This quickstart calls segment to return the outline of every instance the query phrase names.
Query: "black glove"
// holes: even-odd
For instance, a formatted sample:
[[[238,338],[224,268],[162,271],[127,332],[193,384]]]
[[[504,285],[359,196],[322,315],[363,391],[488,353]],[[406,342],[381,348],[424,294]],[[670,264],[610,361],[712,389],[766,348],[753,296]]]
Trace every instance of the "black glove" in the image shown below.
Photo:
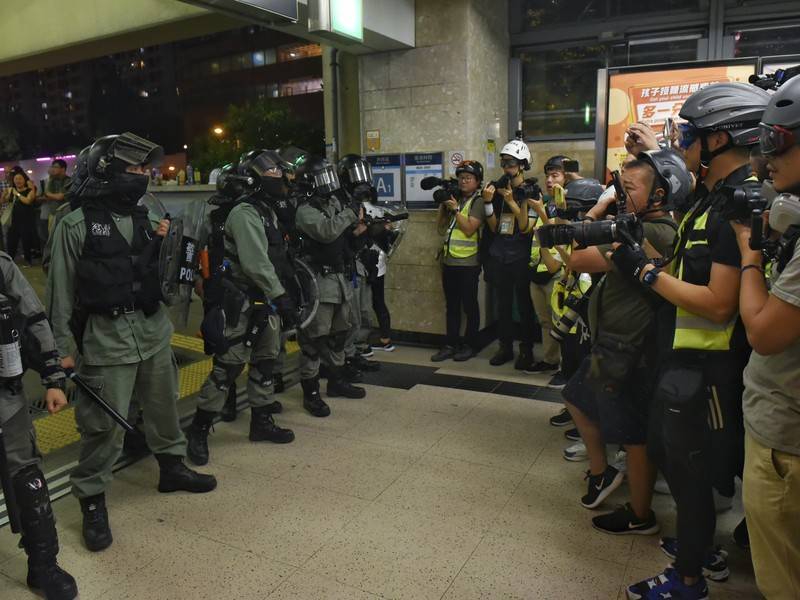
[[[621,245],[612,253],[611,258],[618,271],[622,274],[633,278],[639,281],[639,277],[643,268],[648,264],[652,264],[643,249],[639,246],[634,247],[625,244]]]
[[[284,294],[272,300],[277,313],[281,317],[282,324],[285,329],[293,329],[297,324],[297,320],[298,316],[296,303],[288,294]]]

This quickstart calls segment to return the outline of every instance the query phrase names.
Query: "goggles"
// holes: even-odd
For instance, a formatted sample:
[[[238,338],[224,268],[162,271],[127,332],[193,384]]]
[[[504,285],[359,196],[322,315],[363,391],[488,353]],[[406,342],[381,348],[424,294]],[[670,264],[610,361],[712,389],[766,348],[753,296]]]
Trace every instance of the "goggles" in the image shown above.
[[[689,123],[681,123],[677,125],[677,134],[675,142],[681,150],[686,151],[690,147],[700,138],[702,131]]]
[[[502,158],[500,162],[502,168],[509,168],[519,166],[520,162],[515,158]]]
[[[795,133],[799,129],[791,130],[778,125],[768,125],[764,123],[760,123],[759,128],[759,140],[761,151],[764,156],[776,156],[782,154],[798,143],[798,137]]]

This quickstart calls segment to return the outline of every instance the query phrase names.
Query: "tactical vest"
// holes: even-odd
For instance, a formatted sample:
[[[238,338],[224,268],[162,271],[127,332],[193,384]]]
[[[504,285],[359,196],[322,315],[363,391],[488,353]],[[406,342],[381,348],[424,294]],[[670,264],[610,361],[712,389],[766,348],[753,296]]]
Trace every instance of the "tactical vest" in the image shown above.
[[[116,316],[140,309],[148,316],[157,312],[161,298],[161,292],[157,264],[159,247],[145,207],[137,207],[131,216],[133,220],[133,236],[130,245],[119,231],[110,211],[86,205],[82,208],[84,214],[86,235],[81,255],[76,266],[78,306],[89,314],[104,314],[108,316]]]
[[[477,255],[480,238],[480,227],[476,229],[472,235],[467,236],[457,225],[457,220],[455,214],[448,229],[448,234],[444,244],[444,255],[459,259],[465,259]],[[468,200],[459,212],[463,216],[468,219],[477,194]]]
[[[315,240],[306,234],[303,238],[303,251],[311,263],[311,266],[317,269],[324,267],[336,272],[344,272],[347,263],[349,259],[349,250],[347,232],[346,230],[335,240],[329,243],[323,243]],[[327,215],[324,210],[321,199],[315,196],[308,201],[311,206]],[[333,214],[338,214],[345,209],[340,209]]]
[[[708,236],[709,217],[713,209],[713,202],[711,198],[703,199],[685,215],[676,238],[676,256],[670,267],[671,274],[682,281],[696,285],[708,286],[712,265]],[[736,313],[728,323],[717,323],[676,306],[675,311],[675,327],[672,346],[674,350],[724,351],[731,350],[731,342],[738,317]],[[745,181],[756,180],[753,176]]]

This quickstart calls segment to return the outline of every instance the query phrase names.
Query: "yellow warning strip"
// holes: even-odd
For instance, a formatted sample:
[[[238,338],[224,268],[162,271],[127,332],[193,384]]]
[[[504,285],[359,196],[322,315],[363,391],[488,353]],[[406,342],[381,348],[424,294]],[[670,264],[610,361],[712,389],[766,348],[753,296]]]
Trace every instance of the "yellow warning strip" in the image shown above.
[[[80,438],[74,416],[74,408],[70,407],[54,415],[34,420],[39,448],[44,455],[77,442]],[[212,368],[212,358],[205,358],[179,369],[179,396],[181,400],[199,392]],[[179,348],[202,353],[204,348],[202,339],[177,334],[172,336],[172,345]],[[292,354],[300,350],[297,342],[287,342],[287,354]]]

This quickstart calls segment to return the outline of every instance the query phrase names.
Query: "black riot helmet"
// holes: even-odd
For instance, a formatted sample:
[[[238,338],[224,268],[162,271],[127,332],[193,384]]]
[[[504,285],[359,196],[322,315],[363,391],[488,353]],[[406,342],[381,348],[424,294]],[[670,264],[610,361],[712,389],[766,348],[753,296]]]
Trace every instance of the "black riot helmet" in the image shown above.
[[[246,192],[248,188],[246,179],[239,176],[237,172],[237,163],[228,163],[220,168],[216,183],[218,195],[228,199],[237,199]]]
[[[237,171],[248,191],[260,193],[270,198],[277,198],[285,196],[288,183],[286,179],[286,164],[275,150],[253,150],[244,154],[240,159]]]
[[[295,176],[297,181],[304,184],[309,188],[324,196],[328,196],[341,188],[339,178],[335,168],[324,158],[317,156],[308,156],[303,159],[295,171]]]
[[[371,165],[363,158],[356,154],[347,154],[338,162],[338,174],[341,185],[347,190],[350,191],[358,185],[365,185],[369,186],[373,185],[373,177]]]
[[[91,146],[87,146],[78,153],[70,183],[65,195],[66,200],[70,203],[70,205],[73,210],[80,205],[80,196],[86,183],[88,176],[88,157]]]
[[[164,149],[160,146],[129,132],[121,134],[104,136],[95,141],[89,149],[87,156],[87,180],[81,195],[85,197],[120,196],[129,202],[136,203],[146,192],[150,176],[144,174],[127,172],[128,167],[135,166],[144,167],[159,166],[164,156]]]

